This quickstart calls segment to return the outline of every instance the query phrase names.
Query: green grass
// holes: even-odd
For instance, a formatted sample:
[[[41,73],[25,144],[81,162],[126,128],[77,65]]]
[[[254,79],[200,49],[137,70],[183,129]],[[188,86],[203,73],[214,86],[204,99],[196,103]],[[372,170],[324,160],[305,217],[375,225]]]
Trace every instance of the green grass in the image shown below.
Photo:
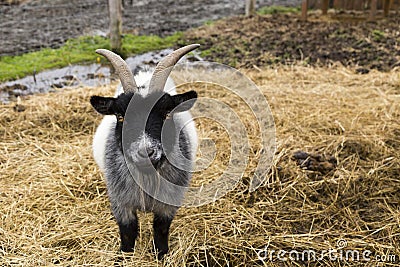
[[[373,38],[375,41],[379,41],[385,38],[385,33],[381,31],[377,30],[373,30],[372,33]]]
[[[0,57],[0,82],[17,79],[32,74],[34,71],[39,72],[46,69],[64,67],[70,64],[83,63],[89,63],[96,62],[99,56],[95,52],[96,49],[101,48],[110,49],[110,43],[108,39],[99,36],[91,37],[86,36],[68,40],[65,45],[57,49],[46,48],[39,51],[25,54],[18,56],[6,56]],[[154,35],[146,36],[137,36],[129,34],[125,35],[123,39],[122,50],[124,55],[128,55],[144,53],[149,51],[162,49],[174,46],[182,36],[182,32],[178,32],[173,35],[162,38]]]
[[[263,15],[269,14],[286,13],[296,13],[300,11],[301,10],[297,7],[293,7],[277,6],[267,6],[263,7],[258,10],[257,11],[258,14]]]

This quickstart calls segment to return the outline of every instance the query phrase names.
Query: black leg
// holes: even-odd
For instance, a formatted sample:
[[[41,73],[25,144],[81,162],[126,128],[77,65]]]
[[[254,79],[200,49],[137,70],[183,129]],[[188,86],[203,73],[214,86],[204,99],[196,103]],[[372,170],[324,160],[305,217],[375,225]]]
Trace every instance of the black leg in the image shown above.
[[[135,241],[138,235],[138,224],[137,217],[136,219],[124,224],[125,223],[118,223],[120,232],[121,244],[121,251],[126,252],[132,252],[134,251]]]
[[[161,260],[165,254],[167,254],[169,249],[168,245],[168,241],[169,229],[173,218],[154,214],[153,224],[154,234],[154,243],[158,254],[157,255],[158,259]]]

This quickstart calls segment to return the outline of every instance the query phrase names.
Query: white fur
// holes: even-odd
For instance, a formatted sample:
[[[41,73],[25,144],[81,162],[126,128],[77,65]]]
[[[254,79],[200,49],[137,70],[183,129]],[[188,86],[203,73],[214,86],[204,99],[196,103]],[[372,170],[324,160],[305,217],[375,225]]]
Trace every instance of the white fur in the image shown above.
[[[115,126],[116,122],[116,117],[112,115],[107,115],[103,117],[103,118],[95,133],[93,140],[93,147],[92,145],[94,158],[97,164],[103,173],[104,173],[105,169],[105,159],[106,141],[110,131],[111,130],[116,127]]]

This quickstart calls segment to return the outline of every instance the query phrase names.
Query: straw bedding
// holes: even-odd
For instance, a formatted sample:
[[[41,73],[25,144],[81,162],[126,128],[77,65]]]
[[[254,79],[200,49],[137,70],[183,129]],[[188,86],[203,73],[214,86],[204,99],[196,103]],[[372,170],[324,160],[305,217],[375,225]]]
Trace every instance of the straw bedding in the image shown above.
[[[243,70],[260,88],[269,102],[276,123],[277,150],[267,182],[252,194],[247,190],[248,182],[259,155],[258,130],[253,131],[251,114],[244,109],[237,110],[247,127],[251,146],[249,163],[243,178],[236,188],[218,201],[201,207],[180,209],[171,229],[169,254],[163,263],[157,262],[151,252],[152,242],[151,214],[140,214],[140,234],[134,255],[118,253],[119,243],[118,230],[111,213],[102,176],[91,155],[91,142],[94,131],[101,118],[89,105],[89,96],[95,94],[112,95],[112,88],[108,87],[68,89],[54,93],[32,96],[21,101],[26,110],[15,112],[14,103],[2,106],[0,112],[0,261],[2,265],[47,266],[73,266],[82,265],[109,266],[119,261],[131,266],[243,266],[264,265],[257,257],[256,251],[268,245],[270,249],[299,250],[313,249],[317,251],[336,247],[339,239],[347,240],[346,248],[361,251],[369,249],[375,255],[400,255],[400,138],[400,73],[395,70],[385,73],[373,71],[365,75],[355,74],[346,68],[310,68],[289,66],[272,69]],[[221,126],[200,118],[197,122],[200,137],[212,138],[216,143],[216,157],[209,168],[195,175],[193,183],[197,185],[213,180],[223,170],[229,156],[229,136]],[[325,173],[303,169],[292,156],[299,150],[336,158],[336,168]],[[363,265],[376,266],[377,262],[332,261],[325,258],[319,262],[283,261],[267,262],[268,266],[336,266]],[[200,96],[219,96],[218,89],[198,87]]]

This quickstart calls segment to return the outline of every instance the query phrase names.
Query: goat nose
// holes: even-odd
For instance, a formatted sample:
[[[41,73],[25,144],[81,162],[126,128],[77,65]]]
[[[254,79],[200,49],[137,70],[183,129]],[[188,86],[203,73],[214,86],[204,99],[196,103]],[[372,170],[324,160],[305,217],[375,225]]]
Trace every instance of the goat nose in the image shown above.
[[[147,153],[148,157],[150,157],[155,154],[155,149],[151,148],[147,148]]]
[[[138,153],[140,157],[145,158],[150,157],[155,154],[155,149],[150,147],[147,147],[149,148],[139,150]]]

